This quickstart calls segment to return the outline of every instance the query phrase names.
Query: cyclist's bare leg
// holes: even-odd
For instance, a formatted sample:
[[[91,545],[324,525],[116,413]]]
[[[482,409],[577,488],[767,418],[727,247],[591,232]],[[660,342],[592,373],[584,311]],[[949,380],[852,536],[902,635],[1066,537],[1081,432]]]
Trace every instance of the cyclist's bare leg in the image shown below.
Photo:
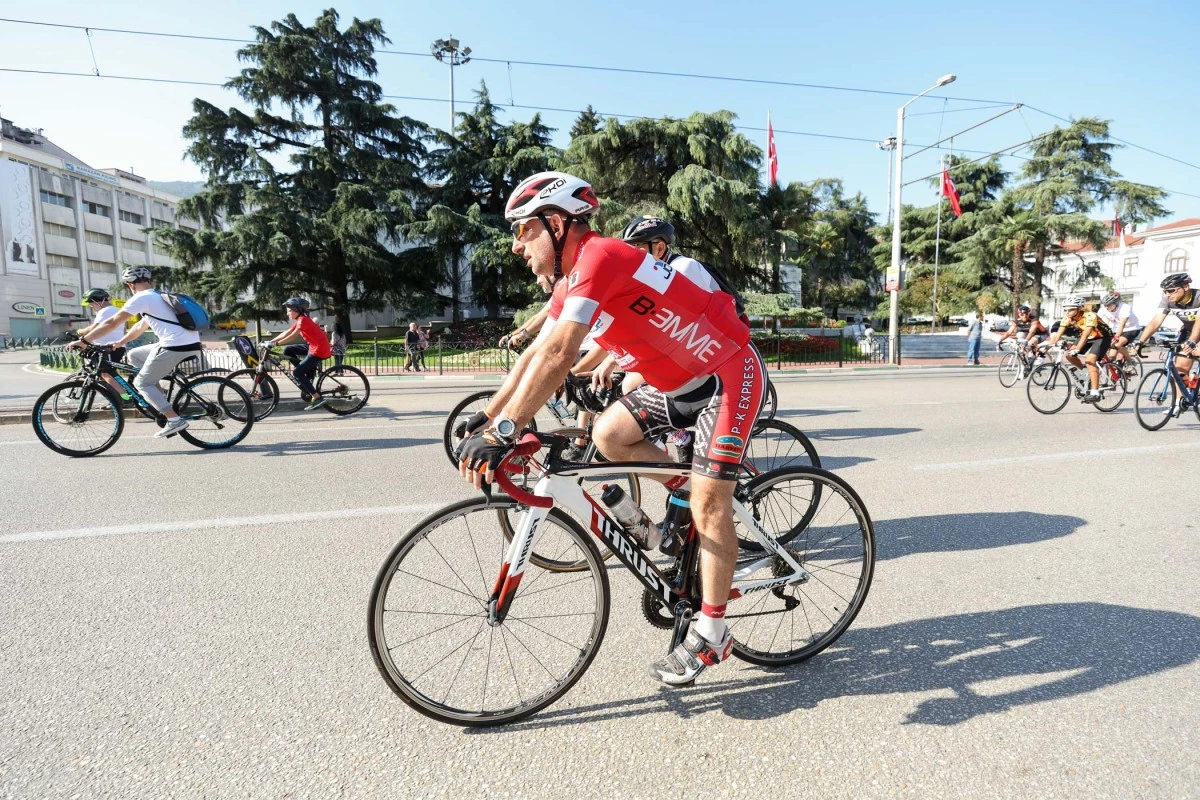
[[[1096,391],[1099,389],[1100,375],[1098,364],[1098,357],[1094,354],[1088,354],[1085,359],[1086,365],[1088,371],[1091,390]]]
[[[690,502],[694,521],[701,545],[700,565],[702,598],[704,602],[714,606],[723,606],[727,603],[735,569],[738,549],[732,514],[732,503],[736,481],[719,479],[692,473]]]
[[[655,462],[664,460],[664,454],[662,450],[646,440],[640,427],[633,415],[625,405],[616,402],[597,417],[592,434],[594,442],[602,455],[610,461],[648,461]],[[671,476],[648,475],[643,477],[648,477],[665,484],[672,480]]]

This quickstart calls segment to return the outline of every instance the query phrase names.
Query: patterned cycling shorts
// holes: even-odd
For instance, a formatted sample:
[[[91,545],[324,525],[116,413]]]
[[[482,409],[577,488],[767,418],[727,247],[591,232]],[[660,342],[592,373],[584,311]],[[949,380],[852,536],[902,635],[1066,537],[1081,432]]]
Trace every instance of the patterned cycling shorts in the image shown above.
[[[764,366],[757,352],[749,345],[730,359],[698,386],[669,395],[645,383],[619,401],[631,412],[646,439],[655,439],[674,430],[695,427],[696,439],[693,450],[692,471],[697,474],[728,480],[736,480],[745,452],[745,447],[757,418],[764,398],[765,386]]]

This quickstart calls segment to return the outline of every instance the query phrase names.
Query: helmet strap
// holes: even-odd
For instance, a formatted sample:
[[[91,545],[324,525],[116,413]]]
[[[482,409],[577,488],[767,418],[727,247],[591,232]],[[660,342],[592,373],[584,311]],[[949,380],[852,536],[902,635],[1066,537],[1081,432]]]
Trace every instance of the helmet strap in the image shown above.
[[[564,228],[561,238],[555,235],[548,218],[544,212],[539,212],[536,216],[550,234],[554,245],[555,258],[554,263],[554,272],[550,282],[552,287],[563,276],[562,267],[562,258],[571,225],[575,220],[573,216],[564,215]]]

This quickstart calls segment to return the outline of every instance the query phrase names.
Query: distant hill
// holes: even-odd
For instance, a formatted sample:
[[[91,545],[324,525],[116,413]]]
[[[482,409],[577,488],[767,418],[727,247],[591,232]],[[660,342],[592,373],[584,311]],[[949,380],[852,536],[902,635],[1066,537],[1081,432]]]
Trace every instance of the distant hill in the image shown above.
[[[148,184],[154,188],[173,194],[182,198],[189,197],[199,192],[204,186],[204,182],[200,181],[148,181]]]

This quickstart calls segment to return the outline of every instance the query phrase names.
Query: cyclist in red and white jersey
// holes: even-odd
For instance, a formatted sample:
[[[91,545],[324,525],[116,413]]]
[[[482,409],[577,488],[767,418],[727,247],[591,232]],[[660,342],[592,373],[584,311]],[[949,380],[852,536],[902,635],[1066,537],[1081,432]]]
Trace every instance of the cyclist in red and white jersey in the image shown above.
[[[749,328],[738,316],[732,295],[706,289],[683,277],[669,265],[617,239],[602,237],[590,230],[588,220],[600,205],[588,183],[566,173],[546,172],[532,176],[519,185],[505,208],[514,233],[513,251],[524,258],[535,274],[565,282],[559,315],[551,330],[526,351],[480,420],[471,420],[478,429],[460,448],[460,472],[477,487],[493,478],[493,471],[512,448],[516,435],[566,376],[589,329],[624,369],[639,371],[647,382],[600,415],[593,433],[598,447],[609,460],[659,460],[662,452],[646,439],[682,427],[697,427],[690,487],[693,519],[701,540],[701,609],[682,645],[650,666],[650,675],[668,685],[689,685],[700,672],[729,656],[733,640],[723,620],[738,550],[732,515],[732,499],[739,467],[764,395],[763,364],[750,345]],[[667,486],[679,489],[687,479],[676,479]]]

